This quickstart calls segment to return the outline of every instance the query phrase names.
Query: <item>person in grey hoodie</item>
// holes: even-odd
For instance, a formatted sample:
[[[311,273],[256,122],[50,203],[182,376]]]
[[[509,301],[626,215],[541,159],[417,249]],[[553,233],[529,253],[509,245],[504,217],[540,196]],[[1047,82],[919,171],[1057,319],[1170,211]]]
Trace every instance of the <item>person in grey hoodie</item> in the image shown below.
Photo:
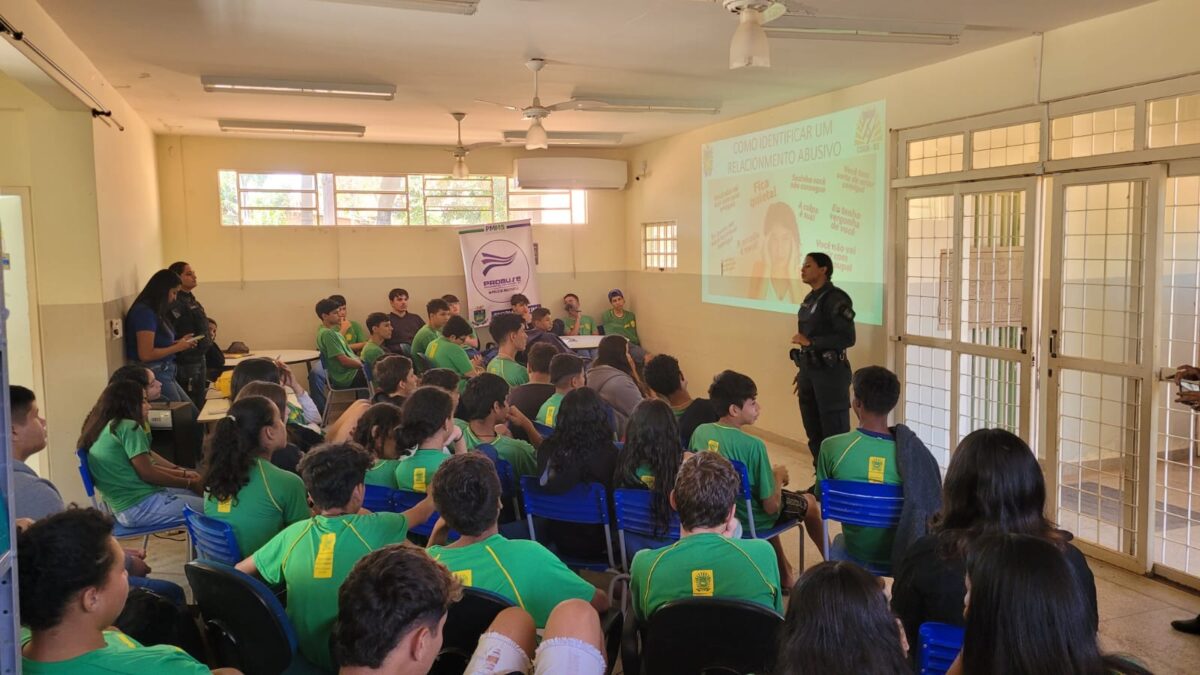
[[[585,376],[586,386],[594,390],[615,412],[615,428],[618,438],[624,438],[626,425],[633,410],[645,397],[643,388],[638,379],[637,372],[630,355],[628,338],[618,335],[608,335],[603,338],[599,345],[597,357]]]

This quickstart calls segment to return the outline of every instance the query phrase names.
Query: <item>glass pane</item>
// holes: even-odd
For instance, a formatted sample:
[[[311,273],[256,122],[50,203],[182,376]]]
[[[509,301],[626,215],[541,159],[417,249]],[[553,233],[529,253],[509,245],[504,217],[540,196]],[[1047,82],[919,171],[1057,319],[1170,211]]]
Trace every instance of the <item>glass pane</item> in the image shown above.
[[[958,441],[974,430],[985,428],[1003,428],[1016,434],[1020,433],[1021,368],[1017,361],[961,354],[960,361],[958,399]]]
[[[972,343],[1018,350],[1023,317],[1025,202],[1024,190],[964,195],[963,203],[962,278],[960,339]]]
[[[949,338],[951,330],[952,275],[951,271],[953,248],[953,197],[948,195],[914,199],[908,201],[908,234],[906,306],[906,332],[915,335]]]
[[[314,226],[318,224],[316,210],[276,209],[242,209],[241,214],[241,224],[246,225],[307,226]]]
[[[336,175],[335,180],[335,189],[339,191],[397,192],[405,192],[407,188],[407,176],[356,176]]]
[[[408,225],[408,211],[398,210],[350,210],[338,209],[337,214],[337,225],[369,226],[384,225]]]
[[[903,377],[905,422],[927,446],[944,471],[949,462],[951,445],[950,436],[950,407],[951,351],[942,349],[910,345],[905,348],[905,368]]]
[[[407,205],[407,193],[348,193],[340,192],[336,194],[337,209],[405,209]]]
[[[293,190],[314,190],[316,186],[315,174],[293,174],[279,173],[265,174],[239,173],[239,188],[244,189]]]
[[[243,208],[262,208],[266,207],[287,208],[316,208],[316,192],[249,192],[243,191],[240,195]]]

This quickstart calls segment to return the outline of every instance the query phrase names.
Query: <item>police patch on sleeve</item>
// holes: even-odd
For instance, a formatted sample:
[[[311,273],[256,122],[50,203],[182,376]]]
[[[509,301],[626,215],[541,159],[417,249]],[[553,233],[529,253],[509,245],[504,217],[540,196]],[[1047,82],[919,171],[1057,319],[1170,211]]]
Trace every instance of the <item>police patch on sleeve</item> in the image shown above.
[[[856,316],[856,314],[851,305],[847,304],[843,304],[837,311],[837,314],[846,321],[853,321]]]

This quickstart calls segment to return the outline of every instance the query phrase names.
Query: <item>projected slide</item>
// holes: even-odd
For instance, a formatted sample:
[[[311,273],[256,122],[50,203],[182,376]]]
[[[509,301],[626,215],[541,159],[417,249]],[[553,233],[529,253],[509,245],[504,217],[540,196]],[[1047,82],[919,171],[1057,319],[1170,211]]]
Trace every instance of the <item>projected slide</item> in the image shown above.
[[[801,282],[799,270],[806,252],[823,251],[835,261],[834,283],[852,295],[859,323],[882,324],[886,216],[885,211],[885,104],[881,101],[702,146],[702,301],[793,314],[810,288]]]

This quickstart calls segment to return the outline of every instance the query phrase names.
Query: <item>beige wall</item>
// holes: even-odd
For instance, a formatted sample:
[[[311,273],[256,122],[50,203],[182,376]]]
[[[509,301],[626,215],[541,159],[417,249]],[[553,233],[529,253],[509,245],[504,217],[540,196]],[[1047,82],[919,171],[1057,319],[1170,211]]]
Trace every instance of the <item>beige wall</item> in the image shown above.
[[[371,173],[445,173],[451,162],[450,155],[438,147],[310,141],[241,139],[234,137],[196,137],[160,136],[157,140],[165,258],[186,260],[197,270],[200,284],[196,294],[219,325],[218,344],[241,339],[253,349],[272,347],[311,348],[318,320],[312,310],[317,300],[337,292],[347,297],[352,317],[362,321],[370,311],[388,311],[387,292],[398,285],[410,291],[414,310],[422,314],[425,300],[448,292],[464,296],[465,290],[458,236],[453,228],[303,228],[239,228],[220,225],[218,170]],[[539,248],[538,280],[545,302],[572,290],[597,311],[609,289],[624,283],[624,194],[616,191],[590,191],[586,226],[534,226],[534,238]],[[523,152],[504,147],[473,152],[469,158],[472,173],[510,175],[513,159]],[[591,152],[593,156],[620,157],[623,151]]]

